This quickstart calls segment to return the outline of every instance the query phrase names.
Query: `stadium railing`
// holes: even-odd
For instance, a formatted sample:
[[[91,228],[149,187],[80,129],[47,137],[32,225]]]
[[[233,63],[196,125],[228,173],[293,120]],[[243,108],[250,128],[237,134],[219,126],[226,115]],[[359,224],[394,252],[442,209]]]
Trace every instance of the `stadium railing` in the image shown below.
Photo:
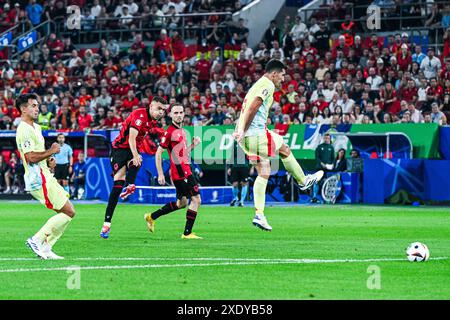
[[[436,49],[442,49],[443,45],[439,37],[439,31],[444,32],[446,28],[441,26],[435,27],[428,26],[428,27],[423,26],[417,27],[408,25],[408,22],[420,20],[424,24],[431,12],[430,5],[432,4],[443,5],[449,5],[449,1],[434,1],[434,3],[425,3],[399,4],[388,6],[379,6],[381,10],[380,23],[398,22],[397,23],[395,30],[413,32],[419,33],[420,36],[429,35],[431,31],[435,31],[433,39],[429,39],[429,45],[433,46]],[[334,16],[335,12],[331,6],[324,6],[317,8],[303,8],[298,12],[302,18],[302,21],[307,21],[307,17],[312,16],[316,16],[317,18],[325,21],[329,30],[333,26],[340,24],[346,21],[345,19],[336,19]],[[367,5],[354,5],[349,3],[342,7],[344,10],[351,15],[351,22],[360,23],[363,29],[367,20],[367,15],[366,11],[369,6]],[[404,9],[414,7],[412,6],[420,8],[420,12],[415,15],[406,15]],[[359,12],[364,12],[364,14],[358,18],[356,18],[355,12]],[[394,30],[372,30],[375,32],[392,31]],[[333,30],[337,33],[341,30]],[[399,13],[399,15],[392,15],[395,13]],[[367,31],[372,32],[371,30],[364,30]],[[400,7],[400,10],[395,10]]]
[[[13,37],[10,43],[6,45],[2,44],[0,47],[0,49],[7,48],[12,48],[7,51],[7,60],[14,64],[17,63],[20,58],[19,56],[25,51],[31,49],[35,47],[46,40],[50,30],[56,26],[52,20],[46,20],[38,25],[26,30],[20,30],[12,28],[7,30],[0,35],[0,37],[4,35],[9,32],[20,31],[20,33],[13,34]],[[29,35],[36,30],[36,39],[26,41],[26,45],[18,43]],[[34,50],[30,51],[33,60],[35,54]]]
[[[191,39],[195,37],[195,31],[200,28],[198,23],[192,21],[197,18],[201,20],[204,17],[218,16],[231,17],[233,12],[216,12],[202,13],[182,14],[157,16],[151,15],[133,16],[132,21],[128,26],[121,25],[120,21],[126,19],[121,17],[105,18],[98,18],[94,19],[84,18],[81,19],[81,30],[68,30],[66,26],[65,20],[59,18],[56,22],[56,33],[64,36],[71,35],[75,32],[78,37],[78,43],[82,43],[88,35],[93,35],[98,37],[91,38],[89,42],[95,42],[101,40],[104,36],[108,37],[111,35],[118,35],[120,40],[126,41],[129,39],[124,39],[124,35],[134,31],[139,33],[146,32],[156,33],[164,29],[172,30],[179,32],[183,39]],[[180,18],[176,26],[171,26],[167,19],[172,18]],[[219,23],[218,28],[223,30],[229,26]],[[129,28],[132,24],[136,27]],[[207,27],[211,27],[210,23]]]

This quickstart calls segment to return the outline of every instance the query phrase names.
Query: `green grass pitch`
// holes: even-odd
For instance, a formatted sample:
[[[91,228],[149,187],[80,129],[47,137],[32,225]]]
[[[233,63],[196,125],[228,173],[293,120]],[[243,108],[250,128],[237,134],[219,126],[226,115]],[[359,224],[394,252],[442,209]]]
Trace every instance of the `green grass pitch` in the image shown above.
[[[148,232],[143,217],[145,212],[154,210],[158,206],[118,205],[113,221],[110,239],[104,240],[99,237],[105,208],[104,204],[76,204],[77,215],[53,250],[67,259],[62,261],[44,261],[36,259],[24,243],[50,216],[51,212],[38,204],[20,204],[2,202],[0,206],[1,253],[0,258],[0,299],[328,299],[450,299],[450,208],[437,207],[331,206],[266,207],[266,214],[273,228],[273,232],[264,232],[252,226],[253,208],[239,208],[203,206],[200,210],[194,230],[205,239],[188,241],[180,239],[185,220],[185,212],[181,210],[157,220],[155,235]],[[406,260],[405,247],[416,240],[429,245],[432,259],[424,263],[411,263]],[[75,272],[66,269],[70,266],[81,267]]]

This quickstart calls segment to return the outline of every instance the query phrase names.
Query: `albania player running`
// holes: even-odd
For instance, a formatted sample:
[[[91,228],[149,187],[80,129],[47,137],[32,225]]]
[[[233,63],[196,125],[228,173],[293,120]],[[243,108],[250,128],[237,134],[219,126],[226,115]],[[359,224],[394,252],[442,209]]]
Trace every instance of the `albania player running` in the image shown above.
[[[167,103],[165,99],[155,96],[149,107],[134,110],[125,121],[119,134],[112,143],[111,160],[111,164],[113,171],[114,184],[110,194],[106,210],[104,223],[101,231],[100,236],[106,239],[109,237],[112,217],[119,198],[125,199],[134,193],[135,189],[134,183],[138,172],[142,162],[142,158],[138,152],[146,134],[159,132],[156,122],[164,115],[165,106]]]
[[[181,128],[185,114],[183,105],[175,104],[171,107],[170,117],[172,118],[172,123],[168,128],[164,134],[156,154],[156,164],[158,172],[158,183],[165,186],[165,178],[163,173],[161,156],[166,148],[169,152],[171,167],[170,165],[171,178],[176,188],[177,201],[168,203],[158,210],[152,213],[147,213],[144,217],[150,232],[154,232],[155,220],[162,216],[187,206],[189,198],[191,200],[186,215],[186,223],[184,231],[181,237],[183,239],[203,239],[192,232],[192,230],[201,202],[198,186],[192,174],[190,166],[190,151],[200,143],[200,138],[195,137],[189,147],[187,145],[185,129]]]

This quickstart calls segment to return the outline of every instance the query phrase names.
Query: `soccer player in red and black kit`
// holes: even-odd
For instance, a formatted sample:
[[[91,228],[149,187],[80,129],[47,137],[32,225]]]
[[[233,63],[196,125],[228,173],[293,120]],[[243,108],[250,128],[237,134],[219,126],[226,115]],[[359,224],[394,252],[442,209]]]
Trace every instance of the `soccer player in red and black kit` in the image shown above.
[[[184,239],[203,239],[192,232],[192,230],[201,202],[201,198],[199,192],[199,187],[192,174],[190,166],[190,151],[201,142],[199,137],[194,137],[190,146],[187,146],[186,135],[185,131],[182,127],[183,121],[185,115],[183,105],[175,104],[171,106],[170,116],[172,119],[172,123],[167,129],[162,138],[156,154],[156,165],[158,172],[158,181],[160,185],[165,185],[165,179],[162,167],[162,154],[166,148],[169,152],[170,160],[170,170],[171,178],[176,188],[177,201],[168,203],[158,210],[152,213],[147,213],[144,217],[150,232],[154,232],[155,220],[162,216],[179,209],[185,208],[188,204],[190,198],[190,203],[186,215],[186,223],[184,231],[181,237]]]
[[[165,99],[155,96],[148,108],[140,108],[133,111],[123,123],[120,133],[112,143],[111,160],[111,164],[113,172],[114,184],[110,194],[106,210],[104,223],[100,235],[103,238],[107,239],[109,236],[112,217],[119,198],[125,199],[134,193],[136,188],[134,184],[137,175],[142,162],[142,158],[138,152],[146,134],[158,133],[162,130],[157,127],[156,121],[160,119],[164,114],[167,103]]]

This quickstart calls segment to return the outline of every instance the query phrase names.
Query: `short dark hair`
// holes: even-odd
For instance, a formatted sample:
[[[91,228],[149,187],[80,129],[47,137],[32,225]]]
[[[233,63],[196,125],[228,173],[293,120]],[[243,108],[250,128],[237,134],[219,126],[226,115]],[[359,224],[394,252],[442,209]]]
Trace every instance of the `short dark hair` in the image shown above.
[[[170,112],[173,110],[171,109],[177,106],[181,106],[183,109],[184,112],[185,108],[183,104],[182,103],[174,102],[176,103],[172,103],[170,106],[169,111],[170,109],[169,113]]]
[[[152,100],[152,102],[155,102],[160,103],[166,105],[167,103],[167,101],[163,98],[159,96],[154,96]]]
[[[21,115],[21,106],[24,106],[22,105],[27,104],[29,99],[34,99],[38,100],[38,95],[34,93],[25,93],[27,94],[23,94],[18,97],[15,102],[15,106],[16,108],[19,112]]]
[[[286,67],[283,62],[279,61],[281,60],[272,59],[266,64],[265,71],[269,73],[274,71],[279,72],[280,72],[284,69],[286,69]]]

